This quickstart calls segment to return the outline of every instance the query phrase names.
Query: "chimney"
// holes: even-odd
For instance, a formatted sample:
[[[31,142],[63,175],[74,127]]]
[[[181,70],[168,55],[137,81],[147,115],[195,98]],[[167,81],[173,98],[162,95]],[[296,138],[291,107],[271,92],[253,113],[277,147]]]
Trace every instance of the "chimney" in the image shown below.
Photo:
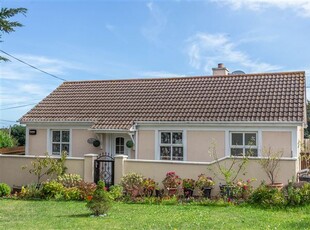
[[[224,65],[223,63],[219,63],[217,68],[212,68],[213,74],[213,76],[228,75],[229,71]]]

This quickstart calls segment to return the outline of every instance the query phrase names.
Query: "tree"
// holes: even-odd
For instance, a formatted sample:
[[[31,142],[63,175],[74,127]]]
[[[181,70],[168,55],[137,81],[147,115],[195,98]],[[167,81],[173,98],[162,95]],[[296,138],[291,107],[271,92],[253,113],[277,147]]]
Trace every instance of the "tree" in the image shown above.
[[[9,133],[4,130],[0,130],[0,148],[12,147],[16,145],[17,141],[9,135]]]
[[[3,35],[1,34],[14,32],[16,27],[21,27],[24,26],[20,23],[16,21],[12,21],[8,20],[12,17],[13,17],[18,14],[26,15],[27,9],[25,8],[1,8],[0,14],[0,42],[4,42],[1,40],[2,36]],[[7,58],[0,56],[0,61],[10,61]]]
[[[17,140],[18,142],[18,146],[23,146],[25,145],[25,141],[26,127],[21,125],[15,125],[11,127],[11,136]]]

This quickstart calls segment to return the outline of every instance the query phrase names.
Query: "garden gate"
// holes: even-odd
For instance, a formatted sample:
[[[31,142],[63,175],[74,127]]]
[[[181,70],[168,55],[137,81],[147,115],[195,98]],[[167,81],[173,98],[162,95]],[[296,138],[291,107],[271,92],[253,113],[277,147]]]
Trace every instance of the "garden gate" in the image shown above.
[[[98,155],[98,156],[94,163],[95,163],[94,168],[94,182],[96,183],[100,180],[104,181],[106,185],[107,189],[108,188],[113,185],[114,185],[114,159],[111,154],[107,153],[102,153]]]

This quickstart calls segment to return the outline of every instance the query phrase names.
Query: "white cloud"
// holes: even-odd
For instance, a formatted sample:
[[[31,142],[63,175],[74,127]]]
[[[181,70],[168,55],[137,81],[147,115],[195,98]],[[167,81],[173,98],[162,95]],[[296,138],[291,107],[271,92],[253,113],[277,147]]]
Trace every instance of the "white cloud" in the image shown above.
[[[167,23],[167,19],[160,8],[152,2],[150,2],[146,4],[146,6],[148,9],[151,17],[150,18],[150,19],[142,29],[142,35],[148,39],[150,41],[154,42],[158,42],[158,38],[159,36],[162,32]]]
[[[310,0],[212,0],[210,1],[215,2],[219,4],[230,5],[233,9],[237,10],[243,8],[247,8],[255,11],[264,9],[268,7],[276,7],[282,9],[292,9],[297,12],[298,15],[306,17],[310,17]]]
[[[47,57],[43,56],[39,56],[24,54],[13,54],[13,56],[17,57],[25,62],[34,66],[42,70],[55,75],[62,78],[67,74],[67,70],[86,70],[82,65],[61,60]],[[12,60],[9,62],[1,62],[0,65],[1,70],[0,79],[23,80],[31,80],[39,78],[47,78],[52,79],[43,73],[15,60],[16,59],[9,58]]]
[[[158,78],[162,78],[177,77],[183,77],[186,75],[177,74],[175,73],[171,73],[163,71],[146,71],[144,72],[139,72],[138,75],[142,77]]]
[[[276,70],[280,69],[280,67],[266,63],[255,60],[249,57],[246,53],[241,51],[237,49],[236,44],[230,41],[226,35],[222,34],[216,34],[198,33],[189,39],[188,40],[188,54],[190,61],[190,65],[197,69],[203,69],[205,72],[210,73],[211,68],[216,66],[216,64],[221,62],[235,64],[248,70],[252,72],[264,72]]]

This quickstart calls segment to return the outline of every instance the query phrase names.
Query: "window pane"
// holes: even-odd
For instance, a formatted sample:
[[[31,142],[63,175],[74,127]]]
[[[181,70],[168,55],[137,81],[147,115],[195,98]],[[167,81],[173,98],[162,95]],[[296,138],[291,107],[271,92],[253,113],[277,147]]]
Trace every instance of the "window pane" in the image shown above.
[[[234,156],[243,156],[243,148],[231,148],[231,155]]]
[[[162,147],[164,146],[160,147],[160,159],[165,160],[170,160],[171,152],[171,147]]]
[[[53,138],[52,136],[52,141],[55,142],[60,142],[60,131],[53,131],[52,134]]]
[[[60,144],[52,144],[52,153],[58,155],[60,154]]]
[[[69,131],[62,131],[62,142],[69,142]]]
[[[173,147],[173,154],[172,152],[173,156],[173,160],[183,160],[183,147]]]
[[[246,156],[254,156],[254,157],[258,156],[257,151],[257,149],[250,148],[252,149],[248,148],[244,150],[246,151],[245,152]]]
[[[172,133],[172,143],[175,144],[182,144],[182,132],[176,132]]]
[[[62,144],[62,152],[65,151],[69,153],[69,144]]]
[[[241,133],[232,133],[232,145],[243,145],[243,134]]]
[[[245,133],[245,145],[252,145],[256,146],[257,145],[256,142],[256,133]]]
[[[161,143],[164,144],[171,144],[171,133],[169,132],[161,132]]]
[[[119,151],[120,149],[120,154],[124,154],[124,145],[123,145],[118,148],[120,148]]]

